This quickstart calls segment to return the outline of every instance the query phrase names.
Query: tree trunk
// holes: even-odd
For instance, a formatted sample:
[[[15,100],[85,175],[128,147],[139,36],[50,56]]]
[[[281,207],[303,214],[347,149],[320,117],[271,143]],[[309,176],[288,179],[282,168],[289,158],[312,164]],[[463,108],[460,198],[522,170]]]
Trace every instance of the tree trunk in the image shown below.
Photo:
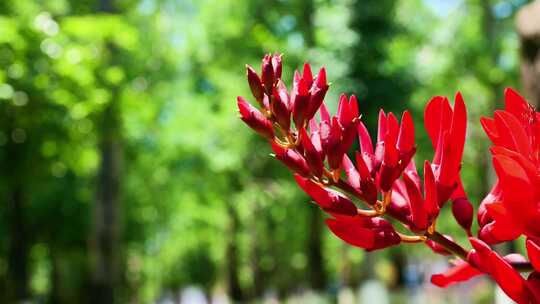
[[[11,284],[10,288],[13,293],[12,295],[16,301],[28,300],[29,295],[28,284],[29,275],[28,272],[28,250],[29,252],[28,240],[24,215],[24,197],[22,185],[16,181],[9,191],[8,206],[10,237],[8,264],[8,268]]]
[[[50,275],[51,289],[49,297],[49,303],[54,304],[63,303],[61,280],[60,259],[58,255],[59,253],[55,246],[51,245],[50,247],[51,271]]]
[[[529,102],[537,107],[540,103],[540,29],[540,1],[535,1],[521,8],[517,14],[516,21],[516,27],[520,40],[520,50],[521,64],[520,68],[524,92]]]
[[[238,270],[240,266],[238,248],[237,244],[238,242],[237,238],[239,229],[239,220],[237,212],[233,203],[228,201],[226,206],[229,219],[229,229],[228,233],[229,239],[226,246],[226,259],[227,287],[229,296],[236,302],[240,302],[244,300],[244,294],[240,284]]]
[[[307,248],[308,252],[307,253],[308,267],[309,281],[312,288],[316,290],[323,290],[326,286],[327,281],[326,274],[324,270],[323,247],[323,233],[322,235],[323,228],[321,212],[319,209],[314,206],[308,206],[309,210],[309,231]]]
[[[8,142],[4,162],[6,172],[10,172],[11,176],[8,187],[6,200],[7,206],[7,220],[9,232],[8,257],[8,288],[10,293],[7,297],[17,302],[28,299],[30,295],[29,288],[29,272],[28,268],[29,244],[25,212],[26,194],[28,190],[24,179],[26,171],[24,167],[27,162],[26,155],[28,148],[26,142],[15,142],[15,138],[11,138]],[[8,127],[9,132],[13,132],[16,128],[14,123],[15,113],[12,113]]]
[[[251,227],[250,232],[251,236],[250,253],[250,263],[253,282],[251,295],[253,299],[257,299],[262,297],[264,290],[264,278],[260,263],[261,250],[260,245],[260,241],[261,235],[259,235],[260,231],[257,226],[261,218],[265,216],[261,211],[261,207],[258,201],[253,201],[252,205],[253,207],[251,217]]]
[[[115,101],[111,101],[103,115],[100,150],[101,158],[97,184],[97,195],[94,213],[94,233],[92,247],[94,261],[93,270],[94,296],[98,303],[114,303],[114,287],[118,279],[118,255],[120,247],[119,225],[120,211],[120,188],[122,148],[119,130],[120,126],[118,109]]]
[[[93,261],[92,274],[92,302],[106,304],[115,302],[115,287],[119,282],[119,259],[121,247],[120,240],[120,191],[123,155],[119,98],[118,93],[114,87],[111,100],[102,113],[99,132],[100,140],[99,150],[100,156],[100,162],[97,183],[96,199],[94,207],[94,213],[93,236],[91,244],[91,249]],[[100,0],[98,11],[106,13],[115,13],[114,0]],[[117,55],[115,47],[111,43],[106,47],[110,55],[110,62],[114,62]]]

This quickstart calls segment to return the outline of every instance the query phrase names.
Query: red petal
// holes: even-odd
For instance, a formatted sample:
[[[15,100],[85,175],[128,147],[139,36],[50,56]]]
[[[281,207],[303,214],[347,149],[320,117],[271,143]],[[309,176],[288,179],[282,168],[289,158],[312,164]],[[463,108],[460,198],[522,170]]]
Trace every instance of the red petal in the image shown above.
[[[307,86],[310,87],[313,81],[313,75],[310,64],[306,62],[303,67],[303,73],[302,77],[306,82]]]
[[[300,155],[296,150],[288,149],[284,148],[273,142],[272,143],[272,148],[275,154],[276,158],[283,162],[289,169],[304,176],[310,175],[310,170],[305,160],[302,155]]]
[[[330,122],[330,114],[325,104],[323,103],[319,109],[321,122],[326,121],[326,122]]]
[[[505,110],[511,113],[518,118],[529,112],[529,105],[527,101],[520,95],[516,91],[511,88],[506,88],[504,93],[505,97]]]
[[[359,173],[350,159],[347,155],[344,155],[342,161],[342,167],[344,168],[348,183],[354,188],[360,191],[360,175]]]
[[[411,220],[417,230],[425,230],[428,226],[427,215],[424,208],[424,204],[420,189],[417,188],[415,183],[409,176],[408,174],[403,174],[403,180],[407,189],[407,193],[409,198],[409,204],[411,212]]]
[[[440,274],[436,274],[431,276],[431,282],[435,285],[443,288],[455,283],[466,281],[478,275],[483,273],[467,263],[462,261],[458,261],[454,267],[450,268],[447,272]]]
[[[437,188],[434,175],[431,166],[428,161],[425,161],[424,166],[424,180],[425,202],[425,208],[426,212],[430,218],[435,218],[439,212],[439,208],[437,194]]]
[[[494,119],[488,118],[483,116],[480,120],[482,126],[485,132],[493,143],[497,145],[501,144],[500,141],[500,135],[498,134],[497,127],[496,127]]]
[[[365,218],[357,216],[355,217],[344,218],[333,220],[335,219],[327,219],[326,223],[334,234],[349,244],[369,250],[374,250],[388,247],[400,243],[400,238],[395,231],[390,223],[380,218]]]
[[[383,141],[387,132],[387,118],[385,113],[382,109],[379,111],[378,124],[378,129],[377,138],[377,142],[379,142]]]
[[[273,66],[275,78],[281,78],[282,72],[282,55],[280,54],[276,54],[272,56],[272,60],[271,61]]]
[[[267,55],[263,60],[262,69],[262,75],[261,80],[264,85],[266,91],[269,95],[271,93],[274,81],[274,72],[273,67],[271,61],[271,57]]]
[[[339,100],[337,112],[336,116],[337,116],[341,125],[345,126],[349,123],[351,119],[350,117],[349,106],[348,102],[347,97],[345,94],[341,94]]]
[[[520,235],[522,231],[522,227],[521,222],[516,222],[512,216],[501,202],[494,202],[494,203],[487,205],[486,208],[489,215],[493,220],[493,222],[483,227],[483,233],[484,235],[489,232],[490,236],[498,241],[505,241],[512,240],[516,238]]]
[[[326,71],[324,67],[322,67],[319,72],[316,81],[316,86],[319,88],[327,88],[328,86],[326,74]]]
[[[374,154],[372,141],[368,131],[363,122],[360,122],[357,128],[358,135],[359,137],[359,141],[361,149],[361,151],[365,153],[372,154]]]
[[[324,188],[318,184],[295,173],[295,179],[299,186],[325,211],[336,217],[345,216],[355,216],[357,213],[357,208],[351,201],[340,193],[336,191]]]
[[[535,271],[531,272],[527,279],[527,286],[535,300],[536,301],[532,303],[540,303],[540,273]]]
[[[439,138],[443,131],[447,131],[450,129],[452,112],[449,102],[447,98],[442,96],[434,96],[429,102],[424,112],[424,121],[425,127],[430,138],[432,142],[433,148],[437,147],[437,143],[439,142]]]
[[[294,98],[293,111],[293,119],[297,128],[302,128],[305,120],[306,120],[308,108],[309,106],[310,96],[308,93],[308,85],[303,77],[298,83],[298,85],[293,89],[294,93],[293,92]]]
[[[264,137],[271,139],[274,137],[274,133],[272,123],[256,108],[247,102],[246,102],[244,98],[238,95],[237,99],[237,103],[241,118],[248,126],[257,132]]]
[[[401,125],[399,133],[397,145],[399,150],[403,152],[411,151],[414,146],[415,142],[414,135],[414,125],[411,116],[408,111],[405,111],[402,116]]]
[[[461,94],[459,91],[456,95],[455,100],[452,119],[451,126],[451,135],[450,133],[452,143],[455,147],[454,152],[455,153],[454,160],[454,166],[459,167],[461,162],[464,146],[466,134],[467,118],[466,108]]]
[[[286,94],[286,89],[280,88],[280,94],[275,87],[273,93],[273,97],[271,100],[270,106],[271,110],[275,117],[279,125],[283,127],[285,130],[289,130],[291,122],[290,116],[291,114],[288,104],[288,97]],[[279,81],[278,83],[278,87],[282,87],[284,86],[283,82]],[[285,94],[282,92],[285,91]]]
[[[437,243],[429,239],[425,241],[425,244],[434,252],[441,255],[444,255],[447,256],[452,254],[444,248],[444,247]],[[453,241],[452,237],[448,236],[449,235],[444,235],[445,238],[451,241]]]
[[[301,128],[299,131],[300,140],[304,150],[305,158],[309,166],[313,171],[316,176],[320,177],[323,172],[323,167],[324,165],[321,157],[304,128]]]
[[[350,99],[349,100],[349,107],[351,114],[352,118],[358,118],[359,114],[358,103],[357,97],[355,95],[351,95]]]
[[[475,249],[479,259],[476,259],[477,261],[482,260],[481,269],[490,274],[490,275],[507,295],[515,301],[519,303],[529,303],[530,295],[525,281],[517,271],[506,261],[484,243],[478,239],[470,238],[471,243]]]
[[[263,94],[264,94],[261,80],[258,75],[254,70],[253,68],[248,65],[246,65],[247,73],[248,84],[249,84],[252,94],[259,103],[261,103],[263,98]]]
[[[389,113],[387,119],[387,130],[386,134],[384,138],[384,163],[389,166],[392,167],[396,166],[398,161],[399,156],[398,151],[396,147],[398,132],[398,124],[397,120],[393,114],[394,113]]]
[[[373,247],[375,242],[374,238],[374,234],[372,230],[364,228],[357,224],[353,222],[341,221],[334,219],[326,219],[326,223],[330,230],[338,237],[349,244],[360,248],[369,249]]]
[[[529,211],[529,202],[533,200],[533,194],[530,189],[534,189],[530,182],[527,174],[520,164],[511,158],[505,155],[498,154],[493,156],[493,164],[496,172],[499,179],[500,185],[504,195],[504,204],[509,211],[510,212],[515,215],[521,214]]]
[[[540,246],[532,240],[528,239],[526,242],[527,253],[531,263],[536,271],[540,271]]]
[[[527,134],[517,118],[508,112],[504,111],[496,111],[494,115],[495,122],[502,141],[505,147],[525,155],[527,156],[531,154],[530,147],[530,143]]]

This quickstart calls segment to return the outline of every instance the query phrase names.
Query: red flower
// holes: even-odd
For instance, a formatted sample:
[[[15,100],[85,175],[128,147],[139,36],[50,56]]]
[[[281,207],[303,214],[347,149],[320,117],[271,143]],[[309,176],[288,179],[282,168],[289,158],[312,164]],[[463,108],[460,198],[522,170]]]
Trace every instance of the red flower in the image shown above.
[[[485,242],[494,243],[514,239],[523,234],[529,236],[540,236],[540,228],[537,223],[540,218],[540,210],[536,207],[540,200],[540,178],[538,174],[540,166],[539,154],[540,150],[538,139],[540,134],[540,125],[538,121],[538,113],[533,110],[523,98],[511,89],[506,89],[505,94],[505,111],[496,111],[493,119],[481,118],[482,126],[494,144],[491,150],[493,157],[493,163],[499,180],[490,193],[482,203],[479,210],[480,236]]]
[[[443,287],[483,274],[491,276],[511,298],[519,303],[540,303],[540,186],[540,115],[520,96],[509,88],[505,93],[505,111],[495,111],[494,119],[482,118],[482,125],[494,145],[491,150],[498,181],[478,209],[479,239],[473,238],[471,228],[474,211],[461,183],[460,172],[467,127],[467,114],[462,95],[457,92],[453,109],[446,97],[434,97],[427,105],[424,114],[424,124],[435,152],[432,162],[424,161],[423,178],[419,176],[413,158],[415,151],[415,128],[409,112],[405,111],[400,122],[393,113],[379,112],[377,138],[375,144],[361,120],[356,97],[341,94],[336,115],[332,116],[323,102],[328,86],[324,67],[314,78],[310,64],[304,64],[302,74],[295,72],[291,92],[287,89],[281,78],[282,69],[281,56],[268,55],[263,58],[260,76],[251,67],[247,67],[247,78],[251,92],[262,110],[258,110],[239,96],[238,103],[241,119],[250,127],[270,141],[276,157],[292,171],[298,184],[330,218],[326,219],[327,226],[339,238],[350,244],[370,251],[384,248],[404,242],[423,242],[436,253],[443,255],[454,255],[461,258],[447,273],[433,275],[431,280],[435,285]],[[466,231],[473,249],[467,250],[454,241],[452,237],[440,234],[435,224],[441,209],[448,200],[452,200],[452,213],[458,224]],[[502,257],[485,244],[515,239],[522,235],[527,236],[526,247],[530,262],[520,255],[512,254]],[[382,217],[389,217],[407,229],[412,235],[398,233],[390,222]],[[357,135],[360,149],[354,152],[354,163],[347,154]],[[526,280],[516,269],[530,271]],[[354,201],[365,201],[364,209],[356,207]],[[345,172],[346,180],[341,177],[341,169]]]

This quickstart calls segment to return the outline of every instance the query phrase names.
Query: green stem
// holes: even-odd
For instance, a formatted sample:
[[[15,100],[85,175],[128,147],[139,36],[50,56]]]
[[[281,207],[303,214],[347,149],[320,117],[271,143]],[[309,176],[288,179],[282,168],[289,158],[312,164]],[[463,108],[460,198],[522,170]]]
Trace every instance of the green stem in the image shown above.
[[[431,234],[427,233],[426,236],[429,239],[435,242],[441,246],[449,252],[465,261],[467,261],[467,257],[468,253],[465,249],[456,243],[443,236],[443,235],[436,231]]]

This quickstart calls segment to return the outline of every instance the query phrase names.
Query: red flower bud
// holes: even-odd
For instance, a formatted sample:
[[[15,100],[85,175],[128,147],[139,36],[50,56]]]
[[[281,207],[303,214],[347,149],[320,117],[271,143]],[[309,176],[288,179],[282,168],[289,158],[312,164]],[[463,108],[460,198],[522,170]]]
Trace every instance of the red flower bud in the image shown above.
[[[302,78],[306,83],[306,84],[309,89],[312,85],[313,81],[313,75],[310,64],[308,63],[304,63],[303,69],[303,73]]]
[[[350,100],[347,100],[347,96],[343,93],[340,97],[340,100],[338,106],[337,116],[341,125],[345,127],[349,125],[353,120],[353,119],[358,118],[358,102],[355,96],[351,96]]]
[[[378,193],[376,185],[364,160],[363,154],[356,150],[355,158],[356,156],[356,164],[360,177],[360,189],[366,199],[366,202],[371,205],[375,204],[377,200]]]
[[[244,100],[246,99],[240,96],[237,99],[237,103],[241,118],[248,126],[264,137],[269,139],[273,139],[274,135],[272,124],[259,110]]]
[[[452,201],[452,212],[457,222],[470,234],[471,227],[473,218],[473,207],[467,198],[458,198]]]
[[[320,108],[319,110],[320,114],[321,122],[330,122],[330,114],[325,104],[323,103]]]
[[[292,149],[284,148],[272,141],[272,148],[275,154],[275,157],[281,161],[290,169],[294,172],[298,173],[303,176],[307,176],[310,174],[310,170],[305,159],[296,151]]]
[[[372,154],[374,153],[372,141],[367,129],[364,124],[360,122],[357,128],[357,129],[359,140],[361,151],[368,154]]]
[[[289,107],[289,103],[288,96],[286,92],[286,88],[280,79],[278,82],[277,88],[274,88],[272,98],[270,103],[270,107],[273,114],[276,120],[281,127],[286,130],[290,130],[291,116],[291,112]]]
[[[272,56],[270,55],[266,55],[263,60],[262,67],[261,80],[264,86],[265,90],[268,95],[271,95],[275,79],[274,70],[273,66],[272,65]]]
[[[300,140],[304,151],[305,157],[309,166],[316,176],[318,177],[322,176],[324,164],[320,154],[316,149],[306,131],[304,128],[301,128],[299,132]]]
[[[339,169],[341,165],[343,155],[341,143],[344,142],[343,137],[343,132],[342,128],[339,123],[337,117],[333,117],[331,123],[330,129],[328,134],[323,133],[323,128],[322,128],[325,124],[321,124],[321,140],[325,151],[327,156],[328,164],[331,169]],[[329,137],[323,137],[323,135],[327,136]]]
[[[400,172],[398,167],[399,155],[396,145],[398,133],[398,125],[397,120],[393,114],[389,112],[388,118],[383,120],[387,122],[379,125],[384,127],[386,133],[384,136],[384,141],[383,145],[384,149],[383,159],[380,170],[379,183],[381,190],[386,192],[391,189],[394,181],[399,178]]]
[[[293,88],[293,94],[292,98],[293,102],[292,106],[293,108],[293,119],[297,128],[303,127],[307,117],[306,115],[308,110],[309,105],[310,97],[308,90],[308,85],[303,77]]]
[[[342,159],[342,166],[346,174],[348,183],[354,188],[360,192],[361,192],[360,187],[360,181],[361,181],[359,173],[356,169],[354,165],[348,156],[345,154]]]
[[[303,177],[295,173],[295,179],[298,185],[326,212],[335,217],[339,218],[344,216],[351,217],[357,215],[357,207],[346,197],[340,193],[331,189],[327,189],[309,179]]]
[[[335,235],[344,241],[350,244],[370,251],[389,247],[400,243],[401,239],[389,222],[381,218],[368,218],[357,216],[349,218],[327,219],[326,224]]]
[[[310,93],[311,93],[311,97],[309,102],[309,106],[306,115],[306,119],[310,119],[313,118],[317,111],[321,106],[324,100],[324,98],[327,92],[329,87],[326,81],[326,73],[324,68],[322,68],[319,73],[315,82],[312,86]]]
[[[262,83],[258,75],[254,70],[253,68],[248,65],[246,65],[248,83],[252,93],[255,98],[259,103],[262,107],[263,94],[264,96],[264,90],[262,86]]]
[[[282,75],[282,55],[280,54],[276,54],[272,56],[272,64],[274,72],[274,75],[276,79],[280,79]]]

